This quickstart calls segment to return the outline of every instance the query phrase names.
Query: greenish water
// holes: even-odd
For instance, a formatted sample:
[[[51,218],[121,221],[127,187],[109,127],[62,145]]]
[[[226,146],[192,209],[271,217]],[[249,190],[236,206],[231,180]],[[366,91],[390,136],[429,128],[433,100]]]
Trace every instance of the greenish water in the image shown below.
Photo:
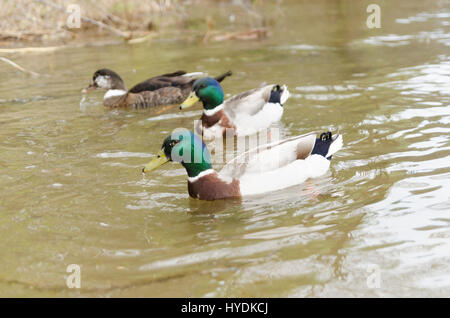
[[[195,41],[173,40],[156,40],[148,44],[95,47],[60,50],[50,54],[32,54],[11,56],[19,65],[51,76],[35,79],[27,77],[3,64],[0,69],[0,296],[119,296],[134,297],[147,296],[206,297],[223,296],[300,297],[323,296],[450,296],[450,220],[450,54],[450,11],[443,1],[382,1],[382,29],[369,29],[365,26],[367,1],[294,1],[282,4],[278,19],[268,21],[272,35],[266,40],[207,44]],[[193,120],[199,118],[200,108],[181,113],[174,109],[167,112],[109,110],[102,108],[102,93],[93,93],[81,104],[80,90],[88,84],[94,71],[102,66],[116,70],[130,86],[147,77],[180,69],[218,74],[230,69],[235,73],[223,85],[226,93],[233,94],[259,86],[263,82],[287,83],[291,93],[281,124],[283,134],[290,136],[321,130],[338,130],[343,134],[345,147],[333,158],[330,174],[290,189],[236,201],[202,202],[188,198],[185,172],[179,164],[169,164],[143,178],[141,168],[158,150],[164,137],[176,127],[193,128]],[[70,264],[81,264],[81,290],[66,288],[66,267]],[[222,6],[214,13],[222,17],[230,10],[236,11],[236,24],[245,17],[238,8]],[[379,268],[380,288],[370,288],[367,283],[373,268]]]

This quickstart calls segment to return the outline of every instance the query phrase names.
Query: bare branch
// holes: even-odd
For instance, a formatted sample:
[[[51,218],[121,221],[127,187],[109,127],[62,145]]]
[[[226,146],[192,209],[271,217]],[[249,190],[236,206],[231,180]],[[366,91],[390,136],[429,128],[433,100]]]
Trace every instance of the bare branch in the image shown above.
[[[37,73],[26,69],[20,66],[14,62],[4,57],[0,57],[0,61],[2,61],[9,64],[15,68],[27,74],[29,74],[37,77],[41,75]]]

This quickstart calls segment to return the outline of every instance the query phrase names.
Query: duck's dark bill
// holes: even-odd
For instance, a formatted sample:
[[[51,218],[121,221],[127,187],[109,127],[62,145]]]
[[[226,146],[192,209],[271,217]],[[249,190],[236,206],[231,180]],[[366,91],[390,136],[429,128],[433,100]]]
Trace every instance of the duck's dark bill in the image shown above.
[[[191,92],[187,99],[180,105],[180,109],[183,109],[191,107],[197,102],[199,101],[199,99],[195,91]]]
[[[96,89],[97,87],[98,86],[94,84],[90,84],[89,86],[83,89],[82,88],[82,92],[81,90],[82,94],[84,94],[88,93],[88,92]]]
[[[142,171],[145,173],[156,169],[160,166],[168,162],[169,160],[164,153],[164,151],[162,150],[160,150],[155,158],[144,167]]]

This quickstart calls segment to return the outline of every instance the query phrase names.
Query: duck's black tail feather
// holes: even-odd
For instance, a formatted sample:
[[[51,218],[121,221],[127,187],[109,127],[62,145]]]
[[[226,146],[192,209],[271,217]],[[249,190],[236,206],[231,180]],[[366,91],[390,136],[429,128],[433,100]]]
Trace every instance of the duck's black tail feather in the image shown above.
[[[342,136],[338,134],[333,136],[331,132],[328,131],[321,134],[319,138],[316,139],[315,145],[311,154],[317,154],[322,156],[330,160],[331,160],[333,154],[337,152],[338,150],[342,148],[343,144],[342,140]]]
[[[274,86],[273,87],[271,91],[270,97],[268,102],[271,103],[280,103],[281,105],[281,96],[283,92],[282,88],[278,84]]]
[[[279,86],[278,84],[273,86],[270,95],[268,102],[271,103],[277,103],[281,105],[282,107],[289,97],[289,92],[286,85]]]
[[[218,76],[215,78],[218,82],[222,82],[225,78],[232,75],[232,71],[227,71],[227,72],[223,74]]]

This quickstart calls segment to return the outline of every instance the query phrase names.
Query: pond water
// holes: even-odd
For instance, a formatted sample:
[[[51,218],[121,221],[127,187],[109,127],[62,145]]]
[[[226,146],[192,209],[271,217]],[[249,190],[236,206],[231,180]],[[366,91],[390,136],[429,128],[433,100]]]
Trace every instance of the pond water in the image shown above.
[[[366,28],[366,1],[285,1],[268,21],[272,36],[260,41],[233,41],[206,44],[192,39],[155,40],[147,44],[86,47],[60,50],[47,54],[14,55],[10,57],[21,66],[49,75],[31,79],[3,64],[0,68],[0,296],[97,296],[224,297],[439,296],[450,296],[450,32],[450,10],[444,1],[381,1],[382,26],[379,30]],[[105,66],[119,72],[129,87],[148,77],[175,70],[204,71],[215,75],[231,69],[235,74],[222,83],[228,96],[258,86],[265,82],[287,83],[291,93],[280,126],[286,136],[330,129],[344,134],[344,147],[332,160],[330,174],[289,189],[236,201],[202,202],[188,198],[185,171],[179,164],[167,164],[143,178],[140,170],[158,150],[164,137],[177,127],[193,128],[193,120],[199,118],[200,106],[181,114],[177,109],[132,111],[104,109],[101,92],[91,93],[82,104],[80,90],[88,84],[94,71]],[[81,265],[81,290],[66,287],[66,269],[69,264]],[[236,23],[245,18],[239,8],[223,6],[213,12],[225,20],[225,12],[236,10]]]

